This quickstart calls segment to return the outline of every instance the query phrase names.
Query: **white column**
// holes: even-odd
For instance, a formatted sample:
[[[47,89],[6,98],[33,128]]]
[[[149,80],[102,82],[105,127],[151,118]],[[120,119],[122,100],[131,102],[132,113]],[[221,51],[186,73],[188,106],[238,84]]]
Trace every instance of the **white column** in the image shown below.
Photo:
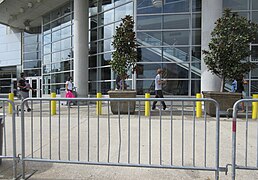
[[[202,30],[201,49],[204,50],[208,50],[208,45],[211,39],[211,33],[215,26],[215,24],[216,20],[222,16],[222,8],[223,10],[222,0],[203,0],[202,3]],[[202,53],[201,70],[201,91],[219,91],[220,89],[220,83],[221,81],[219,77],[215,75],[211,74],[211,73],[207,68],[204,62],[203,61],[203,55]]]
[[[88,0],[74,0],[74,30],[73,28],[74,36],[74,83],[77,88],[77,92],[79,97],[88,97],[88,48],[89,50],[88,41],[88,32],[89,10],[89,5]]]

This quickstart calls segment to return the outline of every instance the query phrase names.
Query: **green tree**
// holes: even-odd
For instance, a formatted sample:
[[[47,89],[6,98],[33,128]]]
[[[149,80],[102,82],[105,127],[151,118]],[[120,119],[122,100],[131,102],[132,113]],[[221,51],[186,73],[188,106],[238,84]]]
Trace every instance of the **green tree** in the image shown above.
[[[238,15],[237,13],[233,12],[229,9],[225,9],[222,17],[217,20],[215,24],[216,25],[214,29],[211,34],[212,38],[209,44],[209,50],[203,50],[204,57],[204,61],[210,71],[215,74],[221,78],[221,86],[220,91],[224,91],[225,81],[234,79],[245,74],[256,66],[247,59],[251,54],[250,48],[250,44],[254,41],[258,34],[258,25],[248,20],[244,17]]]
[[[115,50],[112,54],[112,58],[110,62],[111,68],[122,80],[122,90],[124,90],[124,81],[127,77],[127,73],[130,69],[134,69],[137,61],[137,53],[136,49],[137,45],[136,42],[136,38],[134,30],[134,24],[133,17],[129,15],[127,15],[123,18],[122,19],[122,23],[120,23],[120,25],[116,27],[116,32],[114,36],[113,35],[114,40],[113,40],[112,44]]]

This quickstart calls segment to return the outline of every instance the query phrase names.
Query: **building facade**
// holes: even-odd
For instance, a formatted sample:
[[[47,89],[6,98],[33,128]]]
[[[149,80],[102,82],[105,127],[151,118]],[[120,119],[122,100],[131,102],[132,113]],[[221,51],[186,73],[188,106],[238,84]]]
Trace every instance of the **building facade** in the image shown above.
[[[112,72],[109,63],[113,49],[111,45],[116,26],[121,23],[121,19],[126,15],[133,15],[138,46],[137,50],[138,54],[137,67],[135,72],[130,72],[127,81],[129,87],[137,90],[137,94],[141,95],[152,90],[153,82],[157,67],[165,70],[164,76],[167,80],[164,90],[164,95],[192,96],[201,91],[208,90],[219,90],[219,79],[208,71],[202,61],[202,49],[207,49],[210,38],[210,33],[214,27],[214,23],[222,14],[223,8],[230,8],[258,24],[258,2],[253,0],[168,0],[70,0],[59,3],[58,7],[49,10],[40,16],[41,20],[38,26],[31,27],[32,31],[25,30],[28,26],[15,25],[28,32],[21,31],[19,46],[16,65],[8,64],[0,55],[0,67],[13,68],[13,72],[10,78],[12,83],[18,76],[19,72],[24,71],[36,88],[40,90],[35,96],[47,95],[54,91],[58,94],[69,76],[73,77],[79,96],[95,95],[98,91],[106,95],[108,90],[115,88],[116,74]],[[249,94],[258,92],[258,70],[254,69],[246,77],[249,83],[245,88]],[[249,46],[253,53],[249,58],[253,63],[257,63],[258,55],[258,41]],[[0,38],[0,46],[5,43]],[[9,53],[1,48],[0,52]],[[4,77],[0,77],[0,86]],[[0,6],[4,6],[5,0]],[[36,6],[37,1],[33,2]],[[13,26],[12,24],[4,23]]]

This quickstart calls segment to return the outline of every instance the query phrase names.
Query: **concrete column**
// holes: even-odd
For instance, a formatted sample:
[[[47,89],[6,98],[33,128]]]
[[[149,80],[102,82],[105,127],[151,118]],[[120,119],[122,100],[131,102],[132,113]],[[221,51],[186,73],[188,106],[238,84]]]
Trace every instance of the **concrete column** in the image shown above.
[[[203,0],[202,3],[202,30],[201,49],[204,50],[208,50],[208,45],[211,39],[211,33],[215,26],[215,24],[216,20],[222,16],[222,8],[223,10],[222,0]],[[201,91],[219,91],[220,87],[221,81],[219,77],[215,75],[212,75],[208,70],[203,60],[203,55],[202,53],[201,70]]]
[[[74,30],[73,28],[74,36],[74,83],[77,88],[77,92],[79,97],[88,97],[88,52],[89,48],[88,43],[88,34],[89,8],[89,4],[88,0],[74,0]]]

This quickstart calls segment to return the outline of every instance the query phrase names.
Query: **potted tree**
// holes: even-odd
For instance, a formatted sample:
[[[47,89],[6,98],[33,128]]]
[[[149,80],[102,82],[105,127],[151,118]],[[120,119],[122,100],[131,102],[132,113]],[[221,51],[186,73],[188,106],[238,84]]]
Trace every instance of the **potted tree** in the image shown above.
[[[204,57],[204,61],[210,71],[215,74],[221,78],[221,85],[220,92],[203,92],[204,97],[209,97],[214,99],[218,101],[220,105],[220,109],[226,111],[228,108],[232,108],[235,101],[241,98],[241,93],[236,93],[224,92],[225,82],[227,81],[231,81],[247,73],[256,66],[252,63],[248,59],[251,53],[250,48],[250,44],[254,41],[258,34],[258,25],[250,21],[234,12],[229,9],[224,9],[223,16],[216,21],[216,25],[214,29],[211,34],[212,38],[209,44],[209,50],[203,50]],[[207,107],[210,115],[215,115],[215,107]]]
[[[137,46],[136,42],[136,38],[134,30],[134,21],[132,16],[126,15],[122,20],[119,26],[116,27],[116,30],[112,44],[115,50],[112,54],[112,58],[110,62],[111,68],[120,78],[121,88],[117,90],[112,90],[108,92],[110,98],[136,98],[136,90],[125,90],[125,80],[128,76],[128,72],[135,69],[136,64],[137,60],[137,52],[136,48]],[[118,112],[118,105],[121,114],[128,113],[128,102],[111,102],[111,109],[112,113],[117,114]],[[130,113],[134,114],[135,110],[135,101],[130,103]]]

